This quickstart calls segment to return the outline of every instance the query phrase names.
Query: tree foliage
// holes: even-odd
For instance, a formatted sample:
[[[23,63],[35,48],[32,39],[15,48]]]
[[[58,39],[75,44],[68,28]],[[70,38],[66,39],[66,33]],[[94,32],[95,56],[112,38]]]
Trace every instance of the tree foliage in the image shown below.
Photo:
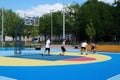
[[[4,16],[4,35],[6,35],[14,37],[14,32],[15,28],[17,25],[21,20],[21,18],[15,13],[11,10],[7,9],[4,9],[4,14],[3,12]],[[0,25],[2,25],[2,21],[0,18]],[[0,9],[0,12],[2,12],[2,9]],[[2,15],[2,13],[0,16],[1,19]],[[0,30],[2,30],[1,27]]]
[[[81,5],[77,3],[73,3],[65,7],[65,19],[66,19],[65,23],[65,28],[66,34],[71,34],[74,36],[75,40],[79,41],[84,39],[88,39],[88,37],[94,37],[96,41],[112,41],[114,35],[119,41],[120,35],[120,0],[114,0],[116,1],[112,4],[114,5],[109,4],[96,0],[88,0],[83,4]],[[39,21],[40,25],[37,27],[29,27],[25,26],[23,32],[25,33],[22,35],[26,35],[28,36],[32,35],[36,36],[40,34],[42,34],[45,36],[50,36],[51,32],[51,14],[49,13],[47,13],[40,17]],[[11,10],[9,10],[5,9],[4,12],[5,16],[4,17],[4,21],[5,27],[4,29],[5,35],[13,36],[14,34],[14,29],[17,24],[18,24],[21,19],[18,15]],[[63,26],[63,14],[62,9],[61,11],[57,11],[52,13],[54,15],[52,16],[53,22],[53,35],[56,36],[62,36]],[[0,20],[0,26],[1,24],[1,19]],[[0,18],[1,18],[1,14],[0,13]],[[2,11],[0,8],[0,12]],[[1,31],[1,27],[0,29]],[[93,21],[90,21],[91,20]]]
[[[86,32],[87,34],[90,38],[91,41],[93,37],[94,36],[96,35],[96,31],[92,22],[92,21],[91,19],[89,24],[87,24]]]

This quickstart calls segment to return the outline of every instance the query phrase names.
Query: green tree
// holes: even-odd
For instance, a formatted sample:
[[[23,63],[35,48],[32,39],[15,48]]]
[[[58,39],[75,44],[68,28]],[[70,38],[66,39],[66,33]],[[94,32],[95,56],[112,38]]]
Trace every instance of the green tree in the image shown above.
[[[31,31],[31,35],[29,36],[36,37],[37,37],[39,33],[39,31],[37,26],[32,26]]]
[[[80,21],[79,26],[79,31],[80,31],[79,35],[82,36],[84,37],[82,38],[87,38],[85,37],[86,35],[86,31],[85,33],[86,26],[89,22],[90,19],[92,19],[92,23],[94,24],[94,27],[96,31],[96,36],[97,34],[96,38],[99,40],[103,40],[103,37],[108,36],[106,37],[111,36],[112,36],[114,31],[110,31],[112,28],[112,30],[114,29],[113,26],[114,25],[113,22],[113,17],[111,12],[111,8],[112,9],[110,5],[103,2],[99,2],[98,0],[89,0],[87,1],[83,4],[79,10],[78,15],[79,13],[78,17],[79,23]]]
[[[46,40],[46,36],[50,36],[51,26],[50,28],[51,24],[51,19],[50,14],[46,13],[48,14],[44,14],[41,18],[40,16],[40,24],[39,29],[39,33],[43,34],[45,37]]]
[[[70,5],[68,5],[65,9],[66,25],[65,29],[66,33],[72,33],[76,38],[76,40],[81,40],[86,39],[88,38],[88,34],[86,32],[86,28],[89,27],[85,25],[87,25],[91,26],[90,23],[90,19],[92,19],[92,23],[94,27],[96,36],[95,35],[96,40],[101,41],[105,40],[105,38],[109,41],[111,40],[112,36],[116,34],[116,27],[114,26],[116,21],[116,19],[120,21],[117,17],[119,16],[119,9],[117,14],[116,16],[116,12],[113,12],[118,10],[116,9],[115,11],[115,8],[109,4],[96,0],[87,0],[84,4],[80,6],[78,3],[74,3]],[[51,17],[50,13],[46,13],[48,14],[44,14],[40,19],[40,24],[39,29],[40,33],[41,33],[45,35],[50,35],[51,27]],[[54,35],[58,35],[58,36],[62,35],[62,11],[55,11],[57,12],[53,12],[53,31]]]
[[[115,34],[114,35],[117,39],[118,42],[120,39],[120,0],[115,0],[115,2],[113,4],[113,13],[112,11],[114,18],[114,26],[112,27],[115,27],[115,31],[114,29]]]
[[[21,19],[16,13],[11,10],[7,9],[4,9],[4,37],[5,35],[12,36],[14,39],[14,32],[15,28],[20,21],[21,21]],[[2,21],[0,19],[0,25]],[[0,18],[2,16],[1,14]],[[1,13],[1,9],[0,11]],[[1,31],[1,27],[0,29]]]
[[[77,20],[78,16],[77,18],[78,15],[77,14],[80,8],[80,5],[78,3],[74,3],[74,1],[72,4],[66,7],[66,21],[67,19],[66,24],[66,29],[68,33],[72,33],[73,34],[73,38],[75,39],[72,39],[76,41],[77,37],[77,33],[79,32],[78,28],[80,27],[76,24],[79,24],[79,21]]]
[[[94,41],[93,40],[93,36],[97,35],[96,34],[96,31],[92,22],[92,21],[91,19],[89,24],[87,24],[86,32],[87,34],[90,38],[90,42]]]
[[[53,15],[53,30],[54,36],[60,36],[62,33],[62,15],[61,11],[56,11],[58,12],[54,12]]]

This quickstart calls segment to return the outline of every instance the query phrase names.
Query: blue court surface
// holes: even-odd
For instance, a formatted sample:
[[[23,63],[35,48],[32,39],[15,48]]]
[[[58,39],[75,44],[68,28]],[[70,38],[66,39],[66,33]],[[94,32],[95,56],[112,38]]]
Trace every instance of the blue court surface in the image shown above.
[[[91,63],[85,64],[80,64],[66,65],[48,66],[0,66],[0,80],[120,80],[120,53],[104,52],[97,52],[97,54],[103,54],[111,57],[111,59],[106,61],[100,62]],[[22,55],[14,55],[14,50],[10,49],[1,49],[0,52],[0,56],[3,56],[15,58],[35,59],[39,60],[44,59],[42,58],[38,58],[42,56],[39,55],[44,52],[44,49],[40,50],[29,49],[23,50]],[[46,61],[47,60],[52,60],[50,61],[61,60],[62,58],[66,59],[72,57],[70,56],[65,56],[61,58],[56,55],[51,55],[50,57],[52,58],[47,58],[50,56],[45,55],[47,56],[43,56]],[[69,49],[66,51],[71,52],[81,52],[77,49]],[[60,49],[52,49],[51,52],[60,52]],[[76,58],[78,56],[71,56]],[[32,57],[32,58],[30,57],[31,55]]]
[[[51,54],[50,56],[46,54],[43,56],[40,55],[42,54],[30,54],[28,55],[22,55],[8,56],[5,57],[19,58],[30,59],[44,60],[52,61],[61,60],[72,58],[81,58],[83,56],[78,57],[80,56],[65,56],[67,55],[63,56],[57,55],[52,54],[54,55]]]

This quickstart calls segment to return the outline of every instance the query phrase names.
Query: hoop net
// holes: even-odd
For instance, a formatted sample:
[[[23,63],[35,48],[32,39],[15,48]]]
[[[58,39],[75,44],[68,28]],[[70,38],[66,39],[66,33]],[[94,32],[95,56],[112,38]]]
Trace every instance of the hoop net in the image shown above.
[[[35,26],[39,26],[39,17],[25,17],[25,22],[24,20],[25,25],[31,26],[29,25]]]

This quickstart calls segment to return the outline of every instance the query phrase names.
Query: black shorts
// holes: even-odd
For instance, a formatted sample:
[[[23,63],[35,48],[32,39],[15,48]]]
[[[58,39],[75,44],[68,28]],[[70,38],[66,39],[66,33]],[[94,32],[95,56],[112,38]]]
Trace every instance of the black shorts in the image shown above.
[[[82,47],[80,48],[86,50],[86,47]]]
[[[92,45],[91,50],[94,50],[96,48],[93,46]]]
[[[64,52],[67,50],[62,46],[61,45],[61,50]]]
[[[47,49],[50,53],[50,48],[45,48],[45,51],[47,51]]]

